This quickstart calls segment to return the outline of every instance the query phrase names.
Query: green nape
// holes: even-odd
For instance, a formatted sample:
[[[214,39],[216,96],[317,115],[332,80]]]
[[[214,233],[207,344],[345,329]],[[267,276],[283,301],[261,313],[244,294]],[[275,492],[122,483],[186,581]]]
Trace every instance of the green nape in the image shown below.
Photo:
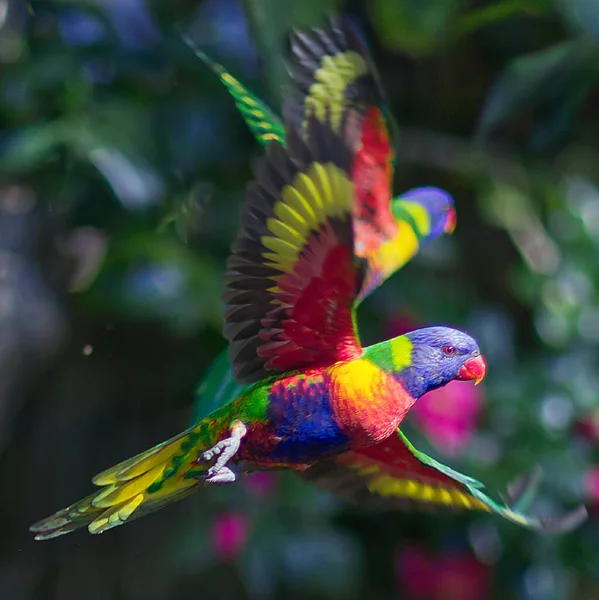
[[[387,372],[399,372],[413,364],[411,363],[413,343],[405,336],[398,336],[398,337],[372,345],[363,350],[362,358],[368,360],[382,369]]]
[[[419,242],[430,234],[431,230],[431,219],[426,209],[421,205],[415,202],[405,199],[400,196],[396,196],[391,203],[391,210],[394,218],[398,221],[404,221],[409,225],[416,235]]]

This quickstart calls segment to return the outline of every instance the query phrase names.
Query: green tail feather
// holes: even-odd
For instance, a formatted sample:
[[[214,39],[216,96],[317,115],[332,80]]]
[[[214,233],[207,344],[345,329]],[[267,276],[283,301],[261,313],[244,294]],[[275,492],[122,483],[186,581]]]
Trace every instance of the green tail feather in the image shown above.
[[[216,74],[232,96],[238,109],[252,133],[261,144],[266,145],[273,140],[285,146],[285,130],[281,121],[269,107],[246,88],[243,84],[224,69],[224,67],[206,55],[197,46],[187,35],[182,35],[182,39],[194,53],[201,60]]]
[[[54,538],[86,526],[91,534],[98,534],[155,511],[190,494],[202,483],[207,464],[196,462],[200,453],[212,446],[229,421],[226,415],[204,419],[201,423],[164,442],[97,475],[93,480],[95,485],[102,486],[97,492],[32,525],[29,529],[37,534],[35,539],[42,540]]]

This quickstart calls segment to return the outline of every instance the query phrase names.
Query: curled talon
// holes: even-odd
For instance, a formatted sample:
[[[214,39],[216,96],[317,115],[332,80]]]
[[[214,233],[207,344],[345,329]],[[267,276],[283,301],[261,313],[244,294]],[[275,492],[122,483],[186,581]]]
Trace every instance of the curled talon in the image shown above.
[[[227,483],[236,481],[236,476],[234,472],[226,466],[229,460],[234,457],[239,449],[241,440],[247,434],[247,429],[245,425],[239,421],[232,424],[230,428],[230,436],[218,442],[212,447],[201,454],[200,459],[206,461],[210,460],[214,457],[218,457],[214,464],[208,470],[204,481],[207,483]]]
[[[233,483],[236,479],[236,473],[226,466],[217,471],[214,471],[212,466],[208,471],[205,481],[211,483],[215,484],[222,483]]]

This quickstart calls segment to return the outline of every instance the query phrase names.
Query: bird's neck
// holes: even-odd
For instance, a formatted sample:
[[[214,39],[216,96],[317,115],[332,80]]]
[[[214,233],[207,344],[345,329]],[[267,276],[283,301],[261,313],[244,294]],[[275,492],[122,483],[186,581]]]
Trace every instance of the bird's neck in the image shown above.
[[[429,383],[424,375],[414,368],[413,363],[414,346],[408,337],[404,335],[367,347],[363,350],[363,358],[370,361],[386,372],[391,374],[400,382],[407,393],[416,400],[429,391]]]
[[[397,223],[403,223],[409,228],[419,244],[427,240],[431,234],[431,218],[430,211],[421,204],[404,197],[398,196],[391,200],[391,207],[392,213]]]

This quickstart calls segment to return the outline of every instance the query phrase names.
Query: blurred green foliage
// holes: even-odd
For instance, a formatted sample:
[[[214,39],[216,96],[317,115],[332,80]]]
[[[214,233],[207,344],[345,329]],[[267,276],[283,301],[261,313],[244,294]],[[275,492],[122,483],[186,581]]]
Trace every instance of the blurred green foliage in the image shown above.
[[[599,597],[599,529],[595,515],[599,492],[590,475],[599,457],[599,352],[599,146],[599,3],[595,0],[476,1],[472,0],[326,0],[86,1],[0,0],[0,475],[3,534],[1,542],[0,597],[52,599],[277,598],[404,598],[408,600],[589,600]],[[282,63],[286,30],[293,25],[313,25],[334,9],[350,11],[363,26],[399,126],[397,191],[426,184],[443,186],[457,198],[458,226],[455,235],[432,245],[360,307],[360,327],[365,344],[386,337],[395,320],[406,316],[416,324],[450,323],[476,335],[491,365],[484,387],[484,408],[469,443],[459,455],[445,458],[415,425],[408,432],[418,447],[499,489],[540,462],[546,475],[535,510],[550,512],[584,499],[591,507],[592,519],[577,531],[559,538],[534,535],[483,515],[432,515],[368,512],[345,505],[287,476],[208,491],[98,539],[81,533],[41,545],[31,541],[28,524],[89,492],[91,475],[178,432],[190,418],[196,384],[224,344],[221,335],[220,279],[253,158],[260,153],[223,87],[180,40],[182,30],[278,110],[285,81]]]

